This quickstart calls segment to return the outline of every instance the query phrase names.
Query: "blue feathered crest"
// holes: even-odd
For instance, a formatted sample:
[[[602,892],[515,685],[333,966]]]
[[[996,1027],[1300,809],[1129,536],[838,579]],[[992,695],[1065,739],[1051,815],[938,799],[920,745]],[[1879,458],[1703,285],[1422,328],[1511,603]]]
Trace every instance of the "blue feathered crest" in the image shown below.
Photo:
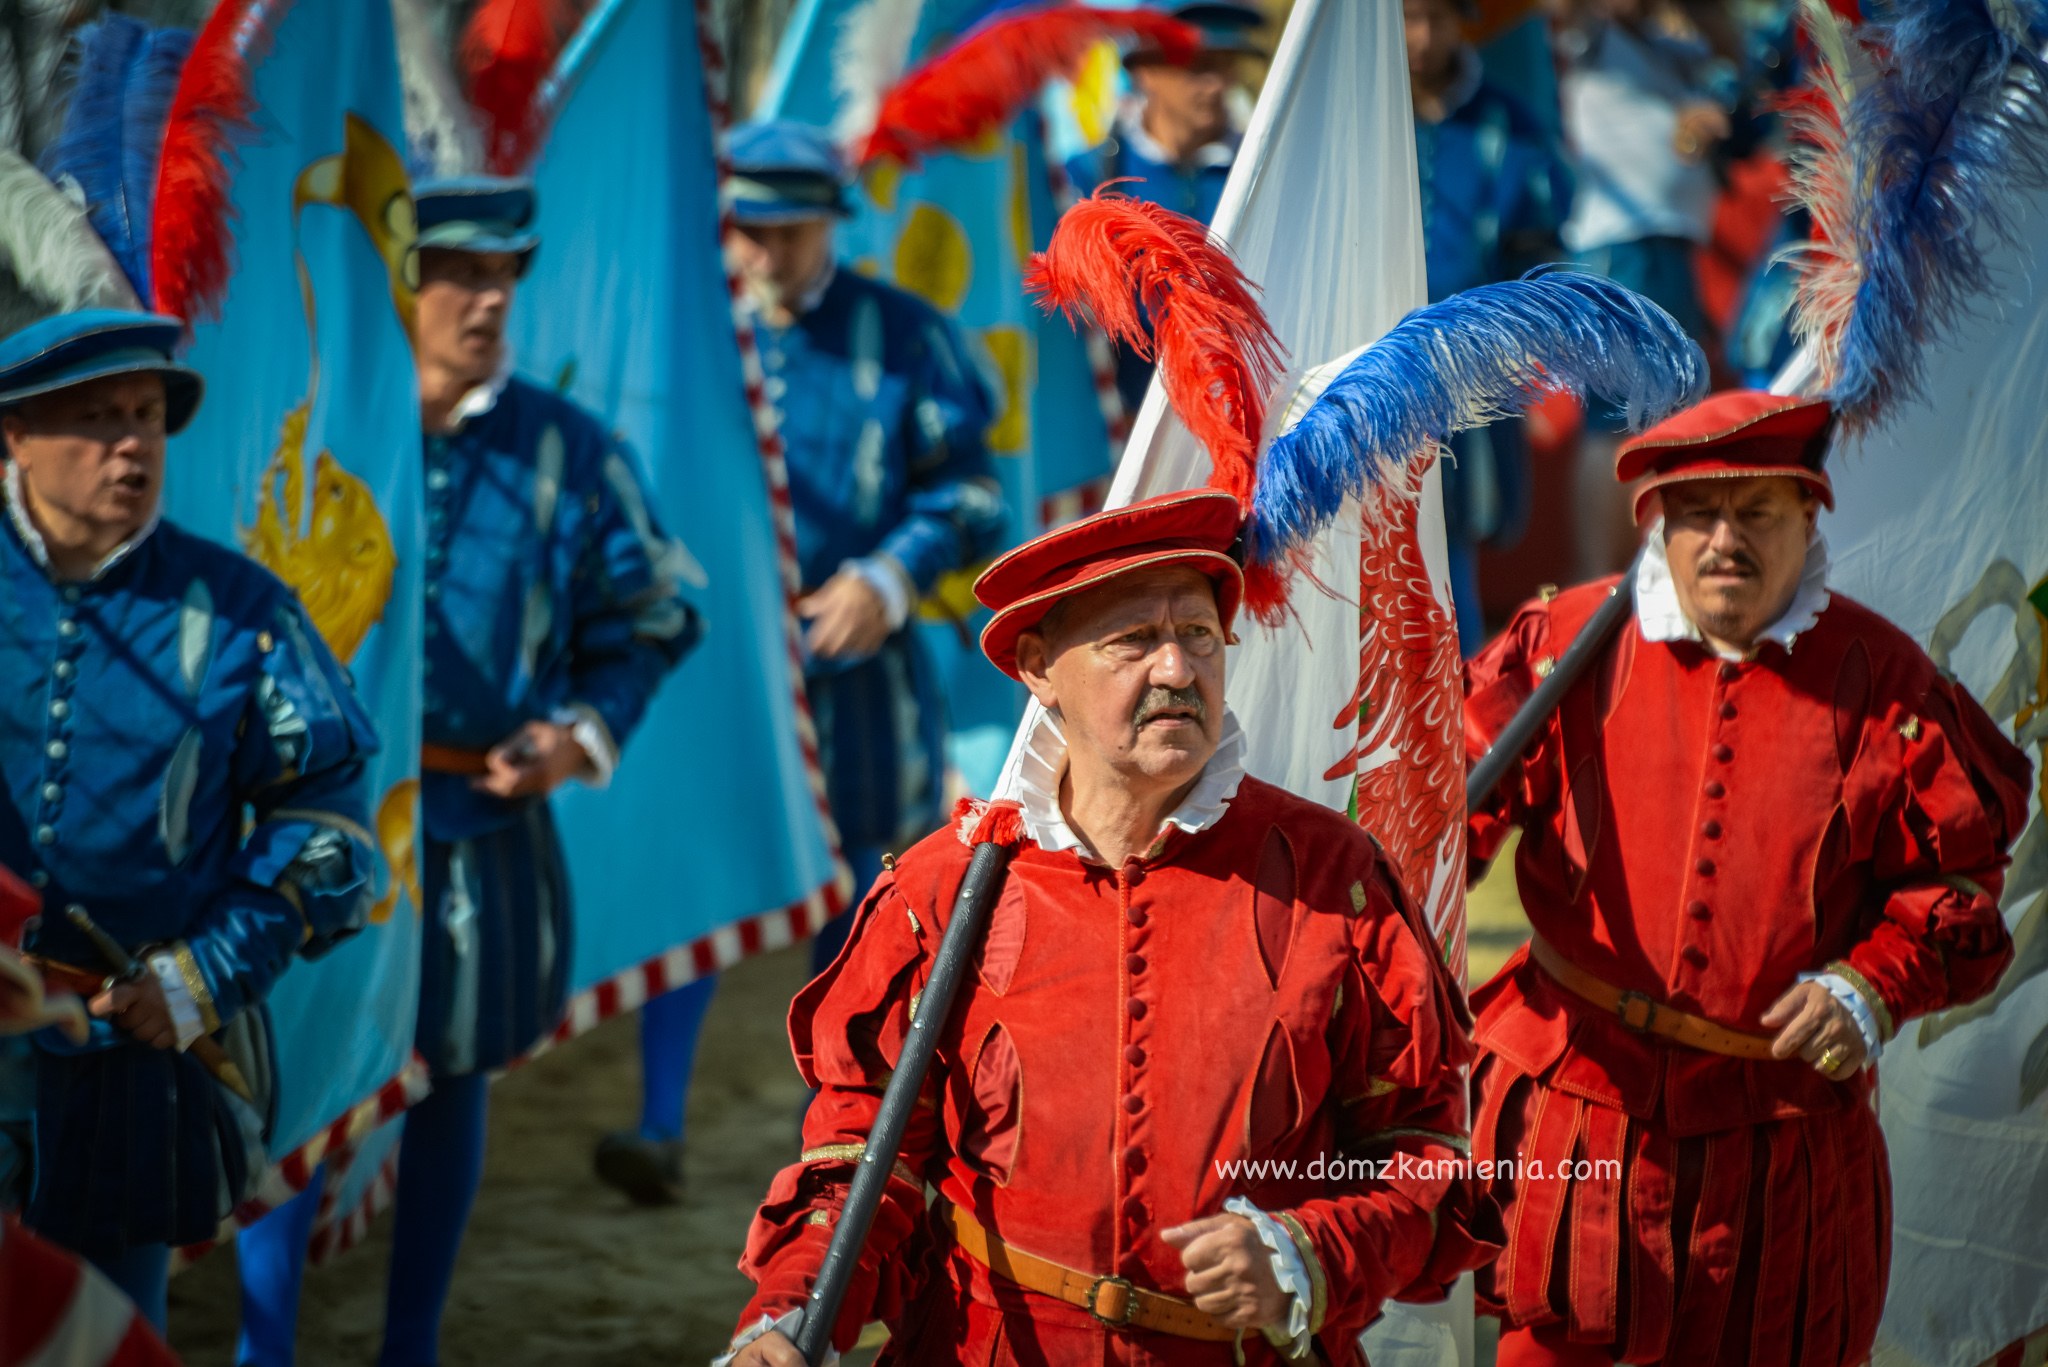
[[[1850,429],[1869,426],[1922,388],[1926,354],[1994,287],[1986,249],[2017,237],[2024,227],[2021,192],[2048,184],[2048,0],[1896,0],[1883,19],[1849,36],[1823,7],[1809,5],[1809,26],[1822,59],[1816,79],[1823,101],[1797,116],[1807,140],[1795,163],[1795,190],[1817,223],[1817,240],[1789,251],[1802,276],[1794,330],[1816,348],[1825,391]]]
[[[112,13],[79,31],[74,50],[75,80],[61,132],[42,157],[41,168],[53,183],[72,181],[82,194],[90,222],[141,299],[149,299],[150,226],[165,120],[194,35],[186,30],[154,27],[130,16]]]
[[[1542,267],[1519,280],[1477,287],[1412,312],[1347,365],[1290,430],[1274,439],[1260,459],[1247,540],[1256,561],[1281,564],[1336,516],[1346,497],[1370,498],[1452,434],[1521,413],[1537,395],[1557,390],[1625,405],[1631,429],[1640,429],[1696,401],[1707,389],[1705,355],[1674,318],[1653,303],[1603,278],[1577,271]]]

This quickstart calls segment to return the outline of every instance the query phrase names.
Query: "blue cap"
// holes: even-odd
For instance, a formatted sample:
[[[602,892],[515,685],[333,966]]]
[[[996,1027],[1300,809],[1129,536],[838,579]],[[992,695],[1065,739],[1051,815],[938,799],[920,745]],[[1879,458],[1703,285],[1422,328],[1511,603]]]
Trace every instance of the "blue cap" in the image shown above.
[[[0,412],[29,398],[104,377],[142,373],[162,375],[166,394],[166,432],[174,435],[188,424],[203,396],[203,381],[199,373],[174,361],[172,356],[185,328],[176,318],[115,309],[93,308],[51,316],[0,339]]]
[[[1148,8],[1195,27],[1202,34],[1204,51],[1263,56],[1265,51],[1251,40],[1251,33],[1264,23],[1264,14],[1253,5],[1222,0],[1155,0]],[[1125,62],[1159,57],[1158,48],[1142,46],[1126,55]]]
[[[726,137],[725,154],[729,167],[724,190],[725,207],[738,222],[766,224],[849,216],[851,209],[846,198],[847,171],[838,149],[824,130],[791,120],[752,122],[735,127]]]
[[[537,213],[537,196],[532,182],[524,178],[481,176],[423,180],[414,186],[414,200],[418,234],[416,247],[475,252],[509,252],[529,258],[539,244],[539,236],[532,226]]]

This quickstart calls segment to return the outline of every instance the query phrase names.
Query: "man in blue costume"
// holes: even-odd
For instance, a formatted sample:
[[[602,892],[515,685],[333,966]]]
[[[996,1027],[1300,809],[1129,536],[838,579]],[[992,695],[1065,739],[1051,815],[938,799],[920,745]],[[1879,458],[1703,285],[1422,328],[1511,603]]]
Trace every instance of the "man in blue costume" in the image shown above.
[[[678,587],[688,552],[663,534],[635,460],[590,412],[512,372],[502,336],[516,286],[537,246],[535,193],[525,180],[479,177],[417,186],[420,282],[415,345],[425,443],[426,517],[422,777],[425,838],[420,844],[426,905],[417,1046],[432,1070],[432,1094],[408,1113],[400,1157],[383,1367],[424,1367],[439,1360],[439,1325],[463,1232],[481,1179],[489,1075],[527,1054],[554,1029],[565,1003],[572,939],[570,888],[547,797],[571,778],[603,787],[663,678],[694,646],[701,623]],[[318,1184],[244,1239],[244,1363],[288,1363],[306,1238],[318,1201]]]
[[[944,793],[944,699],[909,620],[919,600],[944,573],[972,565],[999,548],[1004,513],[984,440],[992,404],[952,324],[917,298],[836,264],[834,222],[848,213],[843,163],[822,131],[779,121],[738,127],[728,142],[729,251],[749,289],[770,401],[779,409],[798,544],[807,692],[818,734],[829,804],[859,888],[878,876],[884,850],[905,848],[940,823]],[[705,979],[655,999],[642,1010],[643,1106],[639,1129],[607,1137],[595,1155],[598,1174],[642,1204],[666,1204],[679,1195],[684,1104],[698,1032],[715,980]],[[840,918],[813,942],[813,967],[820,969],[838,953],[849,918]]]
[[[377,860],[367,830],[366,764],[377,739],[346,678],[290,590],[254,561],[160,519],[167,440],[189,422],[202,395],[201,377],[171,360],[183,324],[168,317],[94,308],[45,318],[0,341],[0,429],[7,453],[0,554],[0,776],[0,861],[40,891],[46,911],[26,945],[47,980],[87,997],[95,1020],[82,1046],[46,1030],[0,1058],[0,1095],[32,1086],[26,1225],[96,1263],[161,1328],[171,1246],[213,1239],[221,1221],[264,1175],[275,1071],[263,999],[295,955],[317,956],[364,924]]]
[[[1140,45],[1123,59],[1137,99],[1120,112],[1109,139],[1069,160],[1067,170],[1075,191],[1084,197],[1111,180],[1136,178],[1116,191],[1155,203],[1205,224],[1214,218],[1242,137],[1232,118],[1231,94],[1242,82],[1247,59],[1261,55],[1250,35],[1265,20],[1257,8],[1248,4],[1182,0],[1149,6],[1197,28],[1204,44],[1190,65],[1171,64],[1157,48]],[[1135,413],[1153,376],[1153,363],[1124,348],[1117,349],[1117,387],[1126,411]]]
[[[1561,256],[1559,233],[1570,206],[1571,178],[1553,139],[1516,99],[1484,77],[1479,52],[1465,40],[1464,22],[1477,17],[1474,0],[1404,0],[1404,21],[1413,105],[1428,290],[1432,303],[1472,287],[1515,278],[1532,266]],[[1481,543],[1510,544],[1518,538],[1529,512],[1529,463],[1522,423],[1512,420],[1460,433],[1449,442],[1454,458],[1442,467],[1450,569],[1461,647],[1469,656],[1486,643],[1478,590],[1477,553]]]

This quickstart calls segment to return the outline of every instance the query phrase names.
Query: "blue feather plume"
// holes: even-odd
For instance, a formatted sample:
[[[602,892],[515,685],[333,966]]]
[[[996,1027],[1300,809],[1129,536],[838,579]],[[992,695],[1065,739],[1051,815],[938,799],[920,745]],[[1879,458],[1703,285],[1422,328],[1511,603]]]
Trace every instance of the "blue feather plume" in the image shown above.
[[[82,29],[77,36],[75,82],[63,126],[42,159],[42,169],[53,182],[73,181],[83,194],[89,219],[141,299],[149,299],[150,228],[158,162],[166,118],[194,35],[187,30],[156,27],[115,12]]]
[[[1870,425],[1921,390],[1926,356],[1995,286],[1987,253],[1994,243],[2016,241],[2026,228],[2022,191],[2048,186],[2048,0],[1901,0],[1859,35],[1878,59],[1873,73],[1832,94],[1837,132],[1806,156],[1800,194],[1818,214],[1829,214],[1842,240],[1805,245],[1792,254],[1806,275],[1796,329],[1818,341],[1826,392],[1850,428]]]
[[[1346,497],[1367,497],[1454,433],[1517,414],[1542,392],[1561,390],[1622,403],[1635,430],[1693,403],[1705,392],[1708,371],[1704,354],[1673,317],[1653,303],[1603,278],[1577,271],[1542,268],[1516,281],[1481,286],[1413,311],[1347,365],[1292,429],[1273,440],[1260,460],[1247,539],[1258,562],[1281,564],[1336,516]]]

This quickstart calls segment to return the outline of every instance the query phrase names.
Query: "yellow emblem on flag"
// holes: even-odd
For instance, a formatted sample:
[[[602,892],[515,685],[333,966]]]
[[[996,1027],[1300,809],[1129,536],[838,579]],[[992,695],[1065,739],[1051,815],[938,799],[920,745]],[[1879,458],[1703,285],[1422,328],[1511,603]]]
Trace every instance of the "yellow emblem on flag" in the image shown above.
[[[913,207],[895,246],[895,281],[949,316],[957,314],[967,295],[971,282],[973,265],[971,244],[957,219],[936,205],[920,201]]]
[[[384,924],[392,918],[401,893],[407,898],[418,916],[424,905],[417,859],[417,817],[420,785],[418,779],[408,778],[393,784],[380,802],[376,817],[376,832],[379,846],[389,870],[389,885],[384,895],[372,907],[370,918],[373,924]]]

